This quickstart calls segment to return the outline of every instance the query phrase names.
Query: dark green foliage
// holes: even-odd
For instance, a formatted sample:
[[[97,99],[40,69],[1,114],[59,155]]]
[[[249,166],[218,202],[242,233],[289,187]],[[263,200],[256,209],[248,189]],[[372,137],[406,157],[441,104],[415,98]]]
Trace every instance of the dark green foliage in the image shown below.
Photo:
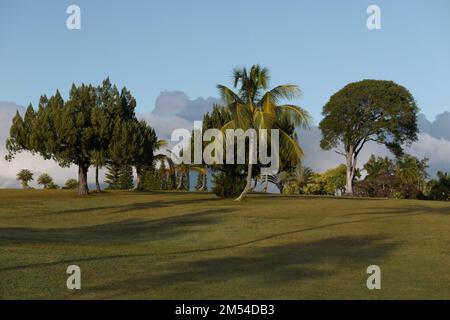
[[[217,171],[213,172],[213,186],[212,191],[218,196],[222,198],[226,198],[239,196],[246,184],[246,174],[235,170],[240,170],[234,166],[228,165],[224,169]]]
[[[410,155],[404,155],[394,160],[385,157],[383,158],[372,155],[366,164],[364,165],[364,169],[367,173],[363,181],[358,181],[356,185],[356,190],[358,195],[367,196],[401,198],[411,199],[418,198],[424,198],[428,192],[426,180],[428,176],[426,171],[428,159],[424,159],[420,160]]]
[[[213,186],[212,191],[217,195],[221,197],[234,197],[239,196],[245,186],[246,179],[247,165],[241,164],[236,164],[236,158],[234,164],[216,164],[207,166],[212,171],[213,181]],[[231,113],[226,108],[215,105],[212,112],[204,115],[203,122],[203,131],[213,128],[219,129],[223,127],[227,122],[231,121]],[[256,176],[256,169],[254,172],[254,176]],[[235,157],[237,157],[237,153],[235,151]],[[246,156],[248,159],[248,152]],[[254,166],[258,168],[258,165]]]
[[[108,185],[107,189],[113,190],[115,189],[119,189],[119,188],[120,166],[115,164],[110,164],[106,165],[107,170],[105,176],[106,180],[105,181]]]
[[[105,181],[108,185],[107,190],[128,190],[134,188],[133,177],[133,171],[131,165],[106,165],[107,171],[105,175],[106,179]]]
[[[23,118],[17,113],[13,120],[6,146],[8,151],[7,160],[11,160],[17,152],[25,150],[39,154],[45,159],[53,159],[63,166],[74,164],[79,167],[79,194],[84,195],[88,193],[87,180],[87,173],[90,166],[102,167],[106,164],[119,166],[126,165],[136,166],[139,179],[140,175],[140,167],[152,162],[154,145],[156,144],[156,136],[153,130],[145,122],[137,120],[135,114],[136,101],[129,91],[125,87],[120,91],[107,79],[98,87],[83,84],[79,86],[72,85],[68,101],[64,102],[58,90],[50,99],[46,95],[41,96],[37,111],[30,104]]]
[[[125,165],[120,168],[120,171],[118,181],[118,188],[122,190],[128,190],[133,189],[134,185],[133,180],[133,170],[131,166],[132,165]]]
[[[362,148],[367,142],[372,141],[386,145],[397,157],[402,154],[402,145],[417,140],[417,115],[418,109],[413,97],[407,89],[391,81],[373,80],[364,80],[349,84],[332,96],[323,109],[323,118],[319,125],[322,132],[321,148],[328,150],[335,148],[342,144],[343,150],[338,152],[345,156],[347,161],[347,193],[353,194],[352,184],[356,171],[357,158]]]
[[[168,170],[164,161],[162,161],[160,166],[159,169],[158,169],[161,181],[161,185],[160,189],[163,190],[168,190],[169,186],[169,174]]]
[[[159,171],[154,168],[154,166],[149,166],[143,170],[143,189],[145,190],[154,191],[161,190],[161,183],[162,185],[161,175]]]
[[[438,171],[437,175],[439,179],[430,181],[430,197],[432,200],[449,201],[450,201],[450,172],[446,172],[446,173]]]

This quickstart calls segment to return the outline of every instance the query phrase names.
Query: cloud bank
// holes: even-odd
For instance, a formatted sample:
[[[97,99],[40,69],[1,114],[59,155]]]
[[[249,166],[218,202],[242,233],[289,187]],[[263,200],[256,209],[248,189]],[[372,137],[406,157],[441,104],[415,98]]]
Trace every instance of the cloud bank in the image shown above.
[[[155,106],[152,112],[138,114],[139,118],[145,119],[156,131],[159,138],[169,140],[173,129],[184,128],[189,130],[193,129],[193,121],[202,119],[204,114],[212,109],[213,104],[221,102],[214,97],[190,99],[183,91],[163,91],[155,101]],[[17,111],[23,114],[25,108],[10,102],[0,102],[0,188],[12,188],[21,187],[16,178],[16,173],[23,168],[29,168],[35,173],[35,177],[42,173],[46,172],[52,175],[57,183],[62,185],[66,179],[77,177],[77,169],[74,165],[69,168],[62,168],[52,160],[44,160],[39,156],[25,152],[18,155],[11,163],[4,160],[5,150],[5,141],[9,134],[9,129],[12,119]],[[429,173],[434,176],[437,170],[450,171],[450,112],[446,111],[436,116],[435,120],[430,121],[422,113],[418,118],[420,132],[418,136],[418,140],[405,150],[420,158],[426,157],[430,159],[429,163],[430,167]],[[321,137],[320,131],[316,126],[310,129],[298,131],[299,141],[305,153],[304,163],[319,173],[344,162],[344,158],[333,151],[325,151],[320,148],[319,144]],[[390,153],[385,147],[374,143],[366,145],[361,154],[359,160],[359,166],[365,163],[371,154],[390,157]],[[91,170],[88,177],[90,182],[94,181],[93,170]]]

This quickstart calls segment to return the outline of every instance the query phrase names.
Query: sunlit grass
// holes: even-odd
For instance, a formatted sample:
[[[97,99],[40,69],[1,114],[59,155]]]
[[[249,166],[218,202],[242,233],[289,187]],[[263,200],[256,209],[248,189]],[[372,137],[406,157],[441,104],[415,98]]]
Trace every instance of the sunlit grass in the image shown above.
[[[252,195],[248,200],[242,203],[218,199],[209,193],[152,193],[110,192],[79,197],[71,190],[0,190],[0,298],[58,298],[67,299],[78,298],[211,299],[232,298],[270,299],[353,298],[361,299],[400,298],[450,298],[450,203],[407,200],[369,200]],[[72,264],[80,265],[82,275],[82,290],[69,291],[66,286],[66,267]],[[372,264],[380,265],[382,272],[382,289],[370,291],[366,288],[366,267]]]

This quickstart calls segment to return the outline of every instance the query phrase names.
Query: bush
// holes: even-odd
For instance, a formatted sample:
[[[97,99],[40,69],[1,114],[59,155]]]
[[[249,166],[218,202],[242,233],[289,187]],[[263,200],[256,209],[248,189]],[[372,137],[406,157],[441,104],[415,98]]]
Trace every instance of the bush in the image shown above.
[[[38,184],[43,186],[44,189],[50,189],[54,188],[55,185],[51,176],[46,173],[42,173],[38,178],[37,182]]]
[[[235,197],[239,196],[243,190],[246,184],[245,177],[239,175],[231,174],[227,172],[222,172],[213,175],[213,181],[214,185],[212,189],[213,193],[222,198],[226,198]]]
[[[68,179],[65,183],[64,187],[62,188],[65,189],[77,189],[78,187],[78,181],[75,179]]]

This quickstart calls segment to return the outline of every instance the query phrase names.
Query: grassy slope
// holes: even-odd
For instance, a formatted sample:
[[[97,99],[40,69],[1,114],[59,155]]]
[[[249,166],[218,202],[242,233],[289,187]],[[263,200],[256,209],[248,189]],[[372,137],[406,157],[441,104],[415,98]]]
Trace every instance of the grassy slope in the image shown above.
[[[261,196],[252,196],[247,202],[236,204],[229,200],[219,200],[209,194],[162,193],[105,193],[79,198],[71,191],[0,190],[0,298],[150,298],[154,299],[187,298],[273,298],[277,299],[344,298],[426,298],[450,298],[450,204],[438,202],[394,200],[371,200]],[[82,272],[82,290],[72,292],[66,288],[66,267],[71,264],[80,265]],[[366,267],[372,264],[380,265],[382,272],[382,290],[369,291],[366,287]]]

